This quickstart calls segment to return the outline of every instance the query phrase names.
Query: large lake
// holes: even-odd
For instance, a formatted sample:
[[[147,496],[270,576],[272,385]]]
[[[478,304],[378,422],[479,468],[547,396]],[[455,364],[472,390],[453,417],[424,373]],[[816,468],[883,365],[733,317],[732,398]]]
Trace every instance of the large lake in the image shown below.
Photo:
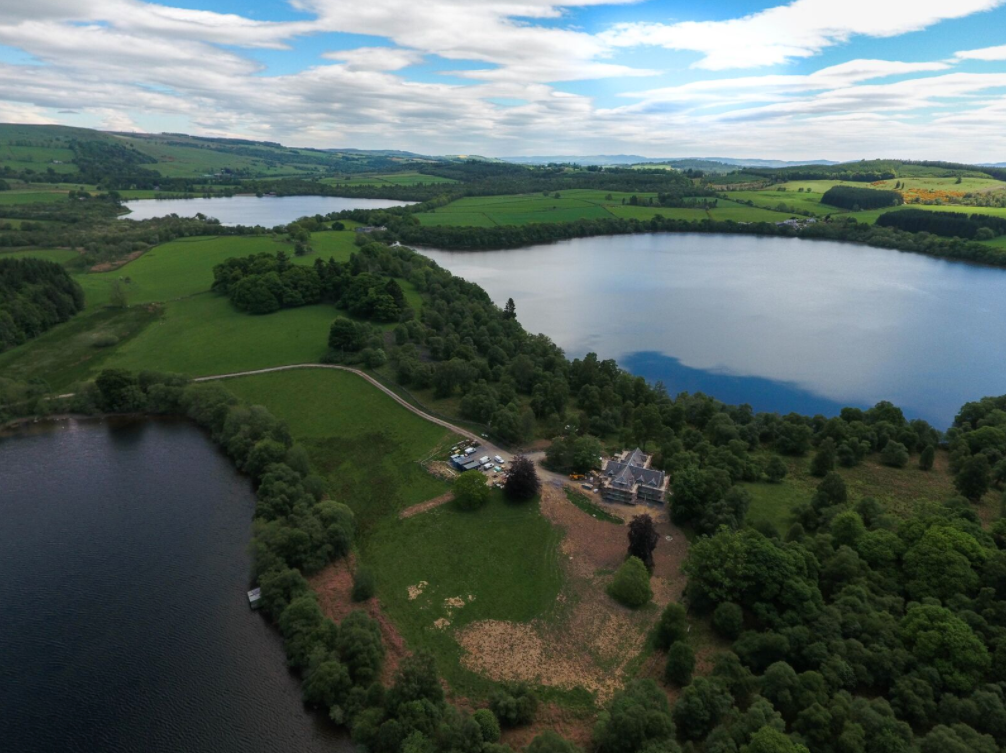
[[[423,249],[424,253],[454,273],[484,287],[498,305],[513,296],[519,320],[529,331],[546,333],[573,358],[595,352],[652,381],[662,380],[670,392],[703,391],[729,403],[750,403],[756,410],[834,414],[844,405],[867,406],[886,399],[944,429],[965,401],[1006,393],[1006,271],[851,244],[736,235],[650,234],[579,239],[515,250],[484,252],[448,252]]]
[[[142,220],[174,214],[184,217],[193,217],[198,213],[218,219],[222,224],[230,226],[238,225],[272,227],[289,223],[301,217],[357,209],[377,209],[408,205],[415,202],[409,202],[380,199],[349,198],[326,196],[307,196],[257,197],[250,194],[230,197],[179,199],[148,199],[122,202],[131,211],[123,218],[134,220]]]
[[[246,602],[250,564],[248,550],[254,498],[251,486],[194,426],[177,420],[130,423],[68,423],[67,428],[33,431],[0,440],[0,587],[3,621],[0,631],[0,750],[44,752],[248,753],[348,751],[351,745],[324,720],[303,710],[298,682],[287,670],[280,636]]]

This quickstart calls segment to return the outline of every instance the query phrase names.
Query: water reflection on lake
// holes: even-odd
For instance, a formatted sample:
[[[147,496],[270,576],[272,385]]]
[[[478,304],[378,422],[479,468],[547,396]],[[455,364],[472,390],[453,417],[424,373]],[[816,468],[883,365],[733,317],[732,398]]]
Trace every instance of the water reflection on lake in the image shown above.
[[[1006,390],[1006,271],[851,244],[739,235],[649,234],[579,239],[515,250],[483,252],[422,251],[455,274],[482,285],[499,305],[513,296],[520,321],[529,331],[546,333],[573,358],[593,351],[650,380],[662,380],[671,392],[700,390],[732,403],[749,403],[757,410],[834,414],[843,405],[867,406],[885,398],[903,407],[910,416],[922,417],[945,429],[962,403]]]

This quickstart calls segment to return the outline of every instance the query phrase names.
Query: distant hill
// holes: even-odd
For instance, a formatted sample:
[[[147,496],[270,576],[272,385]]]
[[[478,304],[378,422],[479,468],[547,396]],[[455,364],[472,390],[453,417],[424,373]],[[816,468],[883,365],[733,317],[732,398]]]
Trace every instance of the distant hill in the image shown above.
[[[227,138],[204,137],[173,133],[152,134],[102,131],[54,125],[0,124],[0,174],[31,180],[60,180],[85,183],[97,183],[113,177],[117,186],[127,182],[146,187],[175,182],[214,178],[235,179],[298,177],[327,177],[365,172],[396,171],[442,159],[396,150],[321,149],[289,147],[274,142]]]
[[[734,166],[747,167],[785,167],[799,165],[828,165],[838,163],[826,160],[792,161],[714,157],[661,157],[657,158],[626,154],[616,155],[567,155],[502,157],[503,160],[520,164],[572,163],[584,165],[609,165],[668,164],[690,162],[717,163]]]

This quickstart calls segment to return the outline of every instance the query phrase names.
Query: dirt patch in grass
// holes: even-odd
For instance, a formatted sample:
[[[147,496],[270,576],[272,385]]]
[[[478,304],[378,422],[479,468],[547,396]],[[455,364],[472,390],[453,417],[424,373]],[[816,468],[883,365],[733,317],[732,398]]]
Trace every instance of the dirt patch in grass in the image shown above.
[[[330,565],[307,580],[317,595],[322,612],[337,623],[342,621],[350,612],[359,609],[366,611],[379,625],[385,652],[385,656],[380,679],[386,685],[390,685],[401,660],[410,654],[400,633],[384,612],[379,599],[373,598],[363,603],[353,602],[351,597],[355,564],[354,558],[351,556]]]
[[[453,492],[448,492],[432,499],[407,508],[403,510],[399,513],[399,517],[403,519],[425,512],[453,501]]]
[[[683,534],[670,524],[665,512],[642,508],[654,518],[661,537],[655,552],[655,571],[651,581],[655,605],[635,611],[624,608],[606,594],[605,587],[627,553],[627,528],[600,521],[569,503],[562,488],[548,483],[542,490],[541,509],[547,519],[564,530],[560,560],[566,573],[565,585],[552,612],[527,624],[487,619],[469,625],[455,636],[465,651],[461,664],[469,669],[499,681],[521,680],[562,689],[585,688],[603,703],[623,684],[630,665],[644,651],[648,632],[664,604],[679,599],[685,584],[679,570],[689,547]],[[618,512],[629,520],[638,510],[628,507]]]
[[[428,472],[432,475],[447,481],[452,481],[458,477],[458,472],[448,463],[444,461],[432,461],[424,465]]]
[[[91,267],[89,271],[95,273],[108,272],[119,268],[138,258],[144,254],[147,249],[135,251],[123,258],[107,262],[100,263]]]

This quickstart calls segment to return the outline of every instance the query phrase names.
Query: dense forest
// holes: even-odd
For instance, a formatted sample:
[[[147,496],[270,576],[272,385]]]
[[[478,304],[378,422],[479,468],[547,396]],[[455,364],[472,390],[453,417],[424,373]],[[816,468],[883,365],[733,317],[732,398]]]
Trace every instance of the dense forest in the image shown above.
[[[822,196],[821,203],[854,211],[884,208],[900,205],[904,203],[902,195],[896,191],[837,185],[831,188]]]
[[[883,227],[890,227],[913,233],[925,232],[945,237],[956,237],[971,240],[989,240],[1006,233],[1006,219],[988,215],[976,214],[967,215],[955,212],[943,212],[914,209],[905,209],[900,211],[882,214],[877,220],[877,224]]]
[[[57,324],[64,322],[84,309],[84,295],[80,286],[61,265],[48,261],[36,259],[0,259],[0,352],[36,337]]]

